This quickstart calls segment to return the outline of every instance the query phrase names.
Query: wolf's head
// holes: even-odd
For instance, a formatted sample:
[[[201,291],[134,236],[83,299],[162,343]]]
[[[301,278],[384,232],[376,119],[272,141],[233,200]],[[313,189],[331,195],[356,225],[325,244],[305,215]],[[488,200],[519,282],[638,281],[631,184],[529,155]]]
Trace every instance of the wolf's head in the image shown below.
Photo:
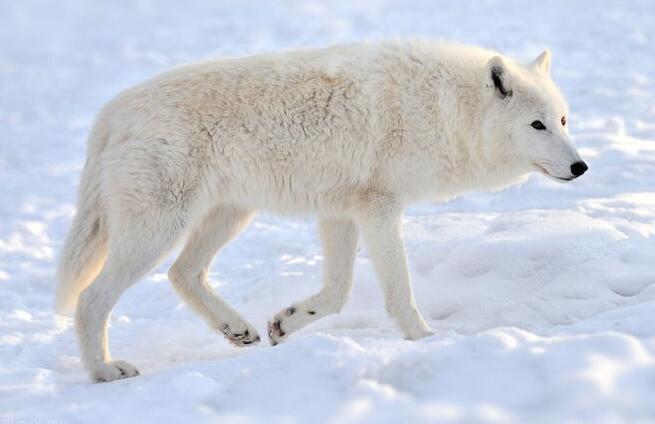
[[[484,125],[486,134],[492,137],[498,148],[511,153],[506,156],[512,158],[513,165],[525,169],[535,170],[558,181],[569,181],[584,174],[588,168],[570,141],[567,122],[568,106],[562,95],[550,76],[551,53],[547,50],[540,54],[528,67],[504,60],[499,56],[492,57],[486,64],[486,85],[488,104]]]

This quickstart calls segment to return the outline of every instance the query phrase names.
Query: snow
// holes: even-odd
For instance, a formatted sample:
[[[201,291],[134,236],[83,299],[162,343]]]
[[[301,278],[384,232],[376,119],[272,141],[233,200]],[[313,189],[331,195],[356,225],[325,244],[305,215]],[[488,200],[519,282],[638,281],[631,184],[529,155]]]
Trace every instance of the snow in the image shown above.
[[[0,4],[0,422],[241,422],[655,422],[655,241],[655,5],[650,1],[553,1],[528,3],[511,0],[385,2],[349,0],[327,2],[77,1],[6,0]],[[245,349],[234,348],[180,303],[165,278],[171,258],[122,298],[111,319],[110,340],[113,355],[138,365],[142,376],[107,384],[90,384],[80,362],[71,320],[56,316],[51,309],[55,260],[74,211],[75,190],[84,158],[85,138],[97,109],[121,89],[175,65],[211,56],[238,55],[399,35],[441,37],[492,47],[527,61],[549,46],[552,50],[554,76],[571,102],[569,121],[574,139],[591,170],[573,184],[560,185],[535,174],[525,185],[499,193],[473,193],[443,205],[418,205],[407,212],[405,231],[417,302],[436,334],[420,341],[405,341],[385,313],[379,289],[364,249],[359,251],[353,296],[342,314],[320,320],[273,349],[265,343]],[[212,267],[212,285],[265,335],[266,321],[282,308],[318,290],[322,258],[313,221],[261,216],[238,240],[225,249]]]

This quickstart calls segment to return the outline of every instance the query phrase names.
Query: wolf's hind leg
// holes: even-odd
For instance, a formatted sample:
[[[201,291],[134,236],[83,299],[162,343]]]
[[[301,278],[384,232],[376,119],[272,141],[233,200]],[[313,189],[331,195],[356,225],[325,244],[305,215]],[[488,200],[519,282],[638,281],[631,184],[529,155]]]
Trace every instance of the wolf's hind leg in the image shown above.
[[[253,213],[232,207],[218,206],[211,210],[209,214],[201,220],[200,224],[194,229],[183,250],[169,271],[169,278],[177,292],[190,307],[208,322],[211,327],[222,332],[231,342],[238,346],[244,346],[258,342],[260,338],[256,330],[247,322],[230,306],[216,294],[207,281],[210,264],[213,258],[219,250],[243,230],[252,219]]]
[[[274,316],[268,327],[270,341],[274,345],[282,341],[292,333],[325,316],[339,312],[345,304],[352,288],[353,270],[356,254],[358,231],[354,223],[348,220],[334,220],[322,219],[320,223],[320,231],[324,252],[323,287],[319,293],[286,308]]]
[[[173,220],[168,220],[153,216],[125,219],[115,225],[120,231],[110,235],[107,260],[102,270],[92,283],[80,295],[76,311],[76,325],[83,363],[90,373],[93,380],[97,382],[106,382],[121,378],[131,377],[139,374],[135,367],[124,361],[111,360],[108,345],[107,322],[111,311],[124,291],[148,273],[174,244],[181,231],[181,226]]]

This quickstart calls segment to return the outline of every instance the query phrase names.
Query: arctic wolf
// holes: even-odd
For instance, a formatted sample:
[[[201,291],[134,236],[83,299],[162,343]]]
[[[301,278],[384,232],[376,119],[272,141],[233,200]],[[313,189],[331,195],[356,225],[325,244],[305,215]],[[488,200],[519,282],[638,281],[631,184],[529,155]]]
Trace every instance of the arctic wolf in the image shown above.
[[[350,45],[237,59],[216,60],[180,67],[123,92],[101,109],[89,138],[86,163],[82,173],[77,213],[62,252],[58,272],[57,308],[62,311],[76,306],[76,323],[82,359],[94,381],[109,381],[139,374],[133,365],[110,357],[107,338],[107,318],[122,293],[149,272],[181,240],[186,244],[168,274],[172,285],[189,306],[236,345],[243,346],[261,341],[257,331],[211,289],[206,280],[214,255],[247,226],[258,210],[288,215],[313,214],[318,217],[324,252],[323,288],[316,294],[284,308],[268,322],[268,336],[274,345],[314,320],[341,311],[351,290],[357,241],[361,233],[384,292],[386,308],[409,340],[432,334],[413,298],[401,231],[402,209],[417,201],[449,199],[471,190],[496,189],[523,182],[533,170],[562,182],[581,176],[587,168],[568,138],[567,104],[550,77],[551,54],[547,51],[525,66],[492,51],[445,42],[403,41]]]

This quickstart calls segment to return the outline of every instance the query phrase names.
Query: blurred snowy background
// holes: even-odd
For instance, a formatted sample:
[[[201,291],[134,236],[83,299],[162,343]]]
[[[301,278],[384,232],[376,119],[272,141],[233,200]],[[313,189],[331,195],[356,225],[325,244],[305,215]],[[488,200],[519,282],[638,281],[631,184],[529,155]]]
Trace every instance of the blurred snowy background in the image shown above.
[[[655,422],[655,3],[651,1],[518,1],[514,0],[440,1],[158,1],[0,0],[0,422],[258,422]],[[142,376],[109,384],[90,385],[82,368],[70,320],[55,316],[51,309],[55,259],[73,214],[76,188],[85,153],[85,140],[97,109],[120,90],[178,64],[214,56],[235,56],[391,36],[422,36],[447,38],[490,47],[528,62],[547,46],[553,51],[553,74],[571,103],[571,135],[591,169],[583,178],[564,186],[535,175],[525,185],[497,194],[472,194],[445,205],[421,205],[407,212],[405,230],[417,301],[437,335],[417,342],[405,342],[384,312],[381,295],[364,250],[359,252],[353,297],[342,314],[315,323],[274,349],[264,343],[240,351],[212,332],[177,299],[165,277],[170,260],[124,296],[111,317],[111,352],[139,366]],[[211,277],[221,294],[265,335],[266,320],[281,308],[318,290],[322,258],[312,219],[296,222],[263,215],[215,261]]]

